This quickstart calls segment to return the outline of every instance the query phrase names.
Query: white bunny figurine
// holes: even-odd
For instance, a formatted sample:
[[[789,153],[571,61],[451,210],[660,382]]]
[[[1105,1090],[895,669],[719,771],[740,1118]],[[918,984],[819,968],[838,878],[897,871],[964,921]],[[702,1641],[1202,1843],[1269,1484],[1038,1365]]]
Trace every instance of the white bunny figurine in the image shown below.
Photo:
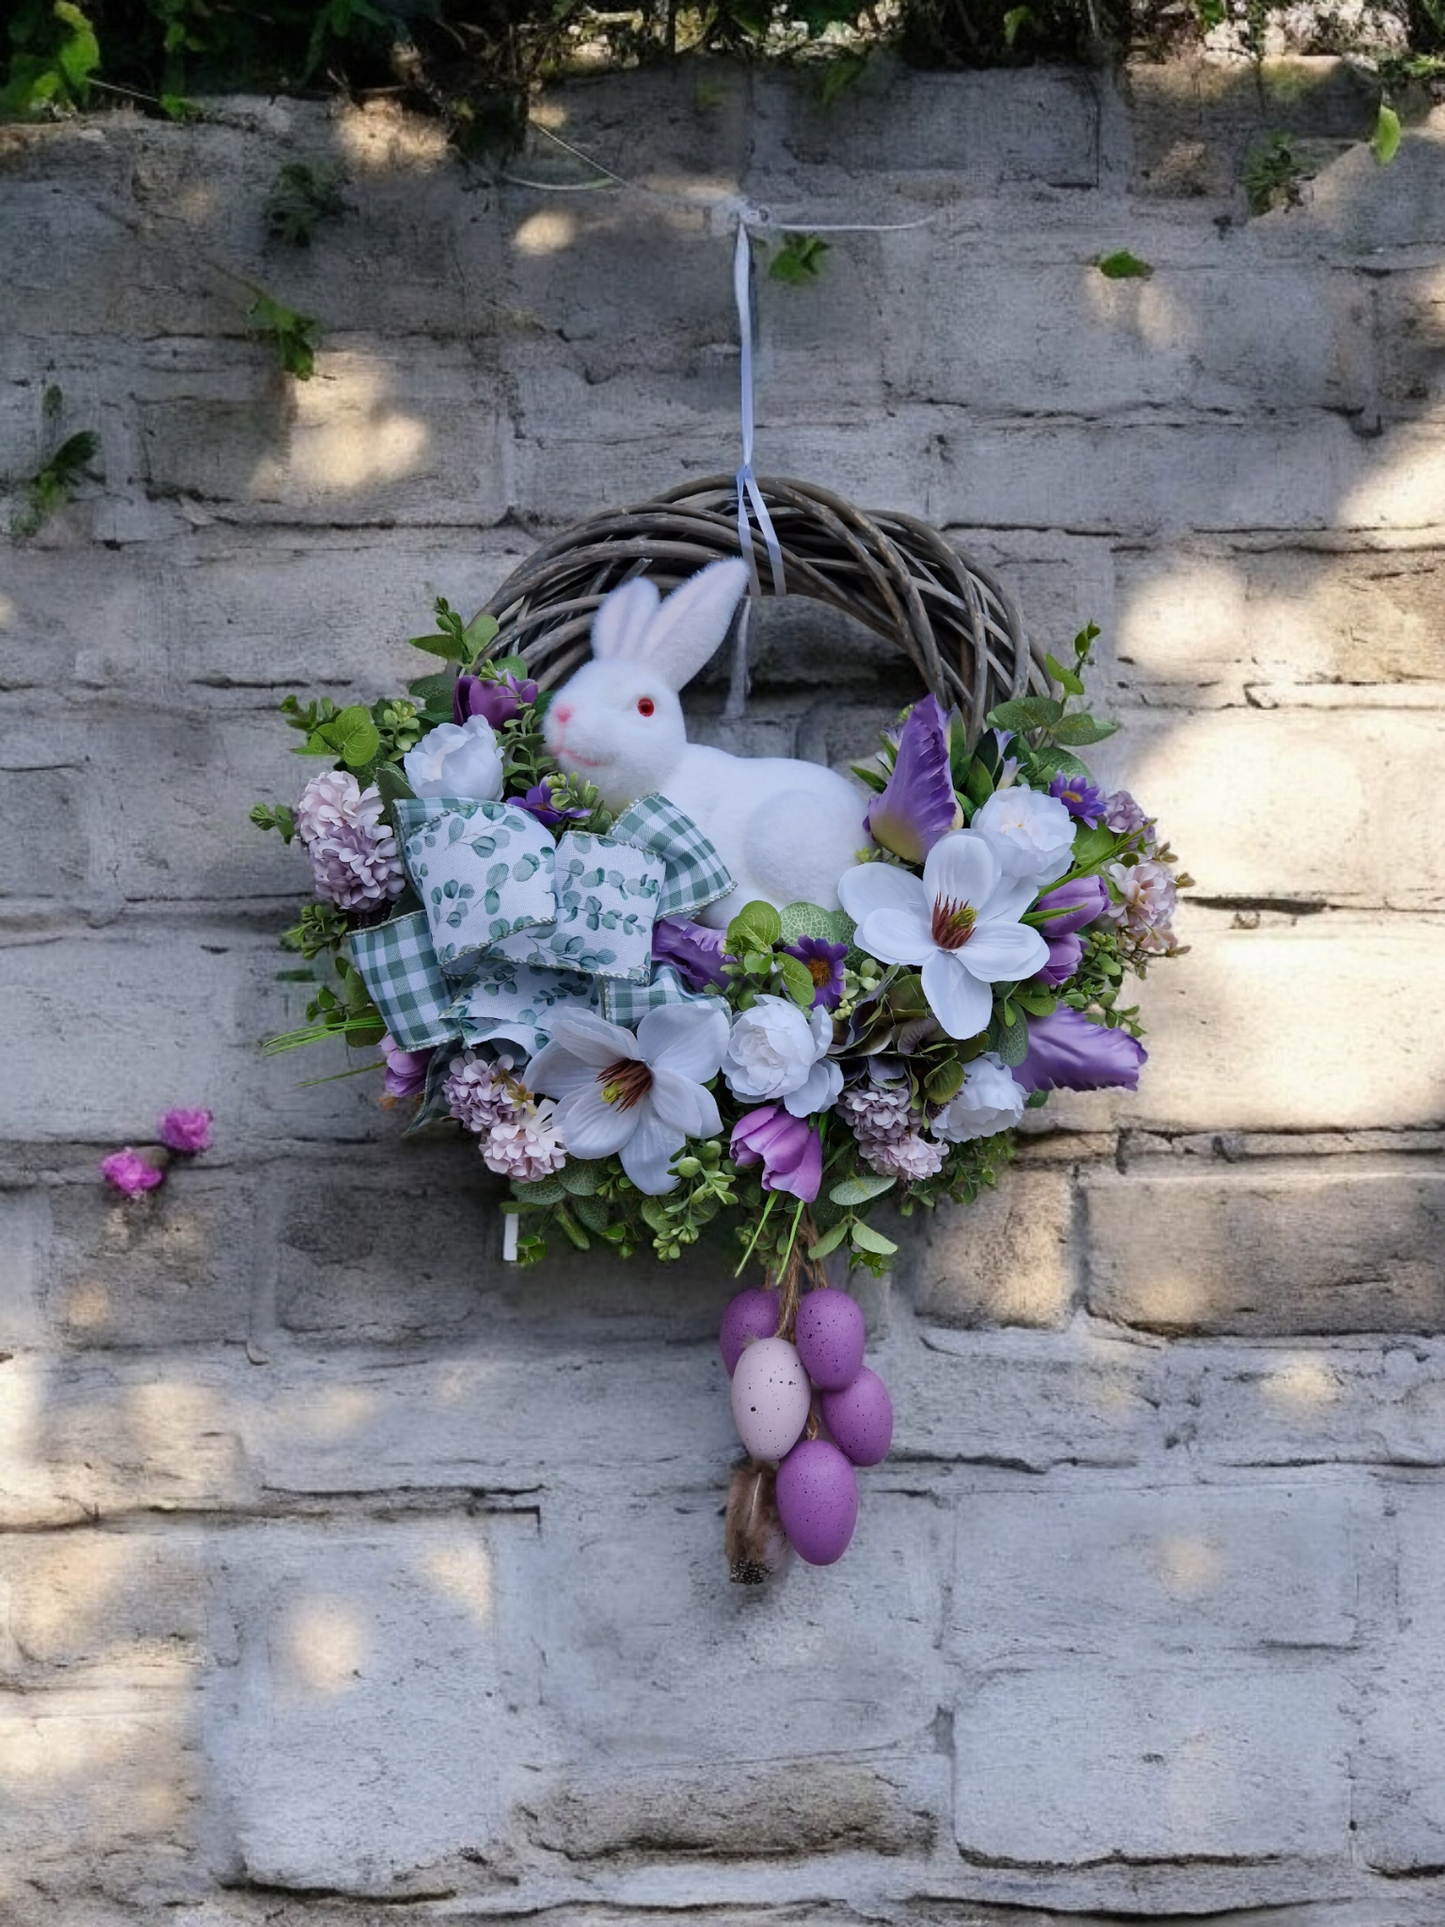
[[[564,686],[546,712],[545,739],[562,768],[594,782],[613,811],[652,791],[661,792],[690,817],[713,843],[738,886],[730,895],[700,913],[700,921],[722,928],[745,902],[761,898],[780,908],[798,900],[838,909],[837,882],[869,841],[863,822],[867,800],[844,777],[818,764],[788,758],[741,758],[715,748],[689,744],[677,692],[705,665],[722,641],[750,575],[742,560],[722,560],[704,567],[663,600],[651,580],[634,577],[611,592],[598,607],[592,629],[593,657]]]

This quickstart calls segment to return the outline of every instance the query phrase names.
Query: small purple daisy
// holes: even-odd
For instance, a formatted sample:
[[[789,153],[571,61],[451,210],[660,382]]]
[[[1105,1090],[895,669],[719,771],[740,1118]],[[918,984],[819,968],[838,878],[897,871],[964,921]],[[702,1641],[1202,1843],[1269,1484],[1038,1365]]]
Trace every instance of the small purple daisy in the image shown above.
[[[847,944],[831,944],[821,939],[805,935],[794,944],[785,947],[785,953],[803,963],[808,970],[815,986],[813,1006],[833,1010],[837,1008],[844,991],[843,963],[848,951]]]
[[[1058,773],[1052,780],[1049,787],[1049,794],[1062,802],[1073,817],[1090,828],[1095,828],[1106,807],[1106,800],[1100,790],[1085,778]]]

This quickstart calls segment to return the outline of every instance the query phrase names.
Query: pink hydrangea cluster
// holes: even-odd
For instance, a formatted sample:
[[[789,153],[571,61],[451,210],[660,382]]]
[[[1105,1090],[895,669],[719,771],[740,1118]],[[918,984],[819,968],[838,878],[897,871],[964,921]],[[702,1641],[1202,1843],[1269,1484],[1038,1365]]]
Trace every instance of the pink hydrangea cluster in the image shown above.
[[[1147,859],[1131,866],[1116,863],[1109,866],[1108,876],[1120,899],[1108,904],[1104,914],[1123,927],[1124,934],[1134,950],[1143,955],[1168,956],[1179,948],[1171,924],[1177,901],[1177,882],[1166,864]]]
[[[893,1084],[865,1083],[844,1089],[837,1102],[837,1109],[852,1128],[864,1160],[876,1172],[909,1181],[934,1176],[942,1167],[946,1149],[923,1136],[912,1113],[910,1091],[906,1079]]]
[[[375,784],[362,791],[355,778],[346,771],[328,771],[311,778],[295,809],[296,830],[309,855],[318,894],[343,909],[362,912],[399,897],[404,886],[404,874],[393,829],[382,821],[383,802]]]
[[[566,1161],[566,1150],[556,1125],[552,1100],[529,1103],[520,1115],[492,1126],[481,1142],[480,1150],[487,1167],[500,1175],[524,1182],[535,1182],[562,1169]]]

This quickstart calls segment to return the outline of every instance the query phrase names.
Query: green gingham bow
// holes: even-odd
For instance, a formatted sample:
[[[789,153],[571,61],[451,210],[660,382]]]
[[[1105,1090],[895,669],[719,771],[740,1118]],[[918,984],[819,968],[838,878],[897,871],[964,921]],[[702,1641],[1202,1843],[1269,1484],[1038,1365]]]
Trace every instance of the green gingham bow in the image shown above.
[[[529,813],[510,803],[402,799],[394,807],[399,845],[423,908],[352,934],[354,961],[392,1037],[406,1050],[419,1050],[449,1042],[512,1041],[531,1056],[545,1041],[560,1008],[602,1009],[610,1020],[630,1026],[655,1005],[691,997],[671,968],[652,970],[652,926],[659,917],[690,915],[729,893],[734,883],[712,844],[686,815],[662,795],[653,793],[628,806],[606,837],[567,829],[557,840]]]

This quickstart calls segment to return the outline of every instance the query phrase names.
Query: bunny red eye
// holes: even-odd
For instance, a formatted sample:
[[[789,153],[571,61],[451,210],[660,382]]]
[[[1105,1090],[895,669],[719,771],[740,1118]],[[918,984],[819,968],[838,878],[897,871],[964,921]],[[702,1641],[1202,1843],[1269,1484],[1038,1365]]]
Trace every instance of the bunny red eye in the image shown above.
[[[654,703],[651,698],[643,697],[637,703],[638,713],[644,717],[651,717],[654,713]]]

